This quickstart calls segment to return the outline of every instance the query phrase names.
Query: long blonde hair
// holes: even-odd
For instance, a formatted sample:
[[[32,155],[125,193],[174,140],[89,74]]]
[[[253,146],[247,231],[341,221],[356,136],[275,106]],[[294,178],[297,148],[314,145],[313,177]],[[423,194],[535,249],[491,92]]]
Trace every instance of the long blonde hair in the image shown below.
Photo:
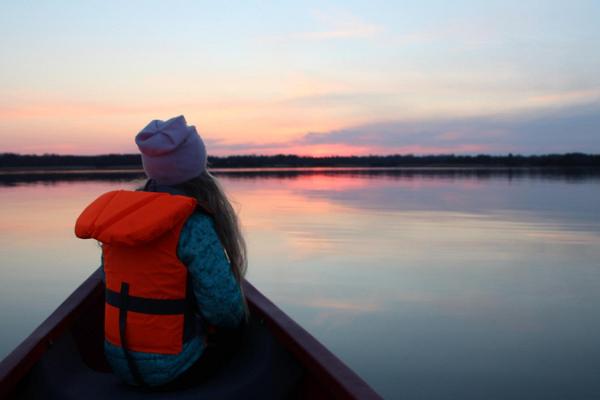
[[[224,248],[231,266],[232,272],[240,286],[247,269],[247,253],[246,244],[240,228],[239,220],[236,213],[218,180],[211,174],[207,170],[199,176],[182,183],[172,186],[182,191],[187,195],[196,199],[200,208],[202,208],[211,215],[215,223],[215,228],[219,238]]]

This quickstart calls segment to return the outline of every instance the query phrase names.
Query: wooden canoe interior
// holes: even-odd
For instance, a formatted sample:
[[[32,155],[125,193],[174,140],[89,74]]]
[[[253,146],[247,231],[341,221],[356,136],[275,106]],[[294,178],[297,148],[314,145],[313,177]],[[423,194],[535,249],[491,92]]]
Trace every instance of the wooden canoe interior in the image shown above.
[[[103,354],[104,287],[99,270],[94,273],[64,301],[62,305],[11,353],[0,364],[0,398],[19,398],[27,383],[27,375],[55,341],[59,340],[62,335],[70,333],[77,345],[81,358],[86,365],[96,371],[111,371]],[[303,369],[302,379],[295,398],[302,399],[378,399],[382,398],[363,380],[313,337],[265,297],[249,283],[245,281],[244,288],[252,319],[258,319],[265,324],[280,344],[296,359]]]

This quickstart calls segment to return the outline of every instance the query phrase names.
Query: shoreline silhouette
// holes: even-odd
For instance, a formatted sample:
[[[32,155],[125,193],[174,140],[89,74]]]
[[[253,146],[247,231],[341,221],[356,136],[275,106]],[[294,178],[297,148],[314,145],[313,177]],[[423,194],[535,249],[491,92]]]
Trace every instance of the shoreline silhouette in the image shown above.
[[[315,167],[344,168],[360,167],[365,168],[404,167],[509,167],[529,167],[554,168],[577,167],[596,168],[600,167],[600,154],[566,153],[562,154],[520,155],[509,154],[505,155],[457,155],[453,154],[441,155],[400,155],[332,156],[318,157],[278,154],[280,155],[244,155],[214,156],[207,158],[211,168],[311,168]],[[136,154],[72,155],[45,154],[39,155],[8,153],[0,153],[0,170],[22,170],[35,169],[39,170],[100,169],[105,170],[142,169],[141,157]]]

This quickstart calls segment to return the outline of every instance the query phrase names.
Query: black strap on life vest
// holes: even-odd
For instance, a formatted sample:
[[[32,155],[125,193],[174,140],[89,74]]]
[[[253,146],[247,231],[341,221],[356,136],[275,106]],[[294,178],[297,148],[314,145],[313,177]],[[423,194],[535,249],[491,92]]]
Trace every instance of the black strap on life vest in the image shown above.
[[[183,341],[185,342],[198,334],[200,329],[195,317],[195,301],[189,278],[185,299],[155,299],[129,295],[129,284],[126,282],[122,282],[120,292],[116,292],[107,288],[105,294],[105,299],[106,303],[119,309],[119,332],[121,344],[131,373],[136,383],[143,387],[147,387],[131,354],[128,347],[126,335],[127,319],[128,311],[140,313],[158,315],[173,315],[184,314],[184,333]]]
[[[136,382],[143,387],[147,386],[142,377],[135,361],[129,351],[126,337],[127,315],[129,308],[129,284],[122,281],[119,302],[119,331],[121,344],[131,373]]]
[[[162,315],[171,315],[184,314],[187,307],[187,301],[184,299],[154,299],[128,295],[127,299],[128,305],[128,311],[147,314]],[[123,301],[122,288],[120,293],[107,289],[106,292],[106,302],[111,305],[117,308],[121,308]]]

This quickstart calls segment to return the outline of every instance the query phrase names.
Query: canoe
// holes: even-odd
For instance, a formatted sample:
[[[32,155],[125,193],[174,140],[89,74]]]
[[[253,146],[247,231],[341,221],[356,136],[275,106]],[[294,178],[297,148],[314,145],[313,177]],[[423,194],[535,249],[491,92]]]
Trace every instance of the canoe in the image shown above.
[[[379,395],[360,377],[331,352],[269,300],[247,281],[243,283],[251,315],[241,348],[222,371],[188,387],[172,392],[147,392],[123,384],[110,372],[103,354],[103,330],[104,284],[101,278],[101,271],[97,270],[74,291],[40,326],[0,363],[0,399],[17,399],[76,399],[84,397],[88,400],[105,398],[120,399],[154,398],[159,399],[195,399],[202,398],[235,399],[272,398],[315,399],[382,399]]]

